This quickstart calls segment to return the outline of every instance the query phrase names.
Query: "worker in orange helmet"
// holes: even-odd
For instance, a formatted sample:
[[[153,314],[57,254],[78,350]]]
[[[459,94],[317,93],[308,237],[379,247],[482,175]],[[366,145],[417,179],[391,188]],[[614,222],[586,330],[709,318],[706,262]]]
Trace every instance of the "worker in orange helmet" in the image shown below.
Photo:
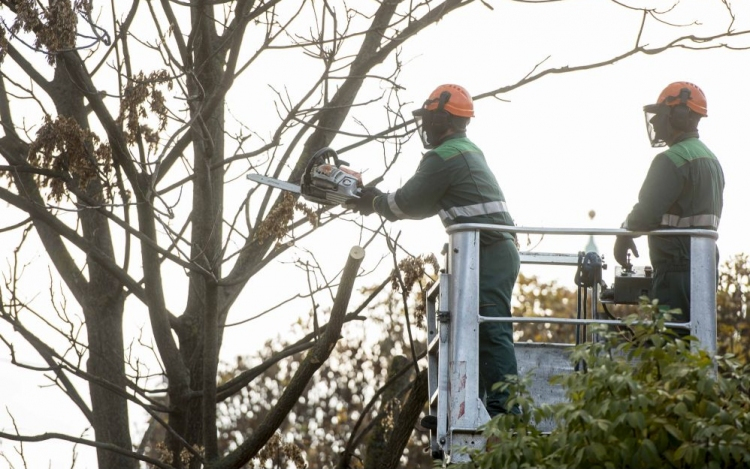
[[[429,150],[424,155],[414,175],[400,189],[387,194],[373,188],[365,188],[360,199],[356,200],[354,209],[365,216],[376,212],[390,221],[405,219],[421,219],[438,214],[445,226],[463,223],[514,225],[503,194],[481,150],[466,137],[466,128],[474,114],[473,100],[466,89],[453,83],[437,86],[421,108],[413,112],[424,147]],[[511,317],[511,295],[519,271],[520,261],[514,235],[507,233],[481,232],[480,261],[479,307],[481,316]],[[492,390],[494,384],[505,380],[506,376],[517,375],[517,365],[513,342],[513,329],[511,323],[484,322],[479,327],[479,379],[480,391],[486,398],[486,407],[491,416],[519,409],[506,409],[507,393]],[[430,428],[435,424],[426,418],[422,425]]]
[[[683,81],[669,84],[660,94],[655,104],[644,106],[648,134],[653,147],[669,147],[654,158],[639,194],[638,201],[621,227],[635,231],[647,231],[659,229],[718,229],[723,205],[724,175],[719,161],[710,149],[699,139],[698,126],[700,119],[707,116],[707,101],[704,92],[695,84]],[[690,321],[690,238],[686,236],[652,236],[648,236],[650,260],[655,272],[652,287],[652,294],[664,308],[680,309],[681,313],[674,318],[678,321]],[[614,256],[617,262],[625,267],[628,263],[628,251],[639,257],[632,236],[618,236],[614,248]]]

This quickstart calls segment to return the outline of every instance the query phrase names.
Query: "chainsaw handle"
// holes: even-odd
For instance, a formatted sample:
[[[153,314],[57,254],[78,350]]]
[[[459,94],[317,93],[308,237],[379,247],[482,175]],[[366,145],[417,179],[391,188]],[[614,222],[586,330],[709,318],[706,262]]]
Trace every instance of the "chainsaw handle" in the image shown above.
[[[310,158],[306,167],[305,172],[303,175],[303,180],[306,184],[310,184],[310,174],[313,166],[329,161],[332,157],[335,167],[339,168],[342,164],[348,166],[348,162],[339,159],[336,151],[330,147],[323,147],[315,152]]]
[[[349,166],[349,163],[345,161],[339,159],[337,152],[333,148],[329,147],[323,147],[314,153],[311,158],[307,168],[308,170],[319,160],[324,161],[329,160],[332,158],[335,166],[338,167],[342,165]],[[328,156],[323,156],[328,154]]]

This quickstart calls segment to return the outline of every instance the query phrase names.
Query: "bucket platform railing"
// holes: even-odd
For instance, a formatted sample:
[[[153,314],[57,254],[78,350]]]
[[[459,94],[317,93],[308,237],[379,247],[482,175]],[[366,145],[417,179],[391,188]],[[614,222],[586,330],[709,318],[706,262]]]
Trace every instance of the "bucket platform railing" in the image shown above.
[[[498,231],[523,234],[600,236],[639,235],[689,236],[691,248],[690,276],[691,280],[691,321],[686,323],[667,323],[669,327],[690,329],[690,334],[698,338],[700,346],[713,356],[716,350],[716,231],[689,229],[661,230],[649,232],[635,232],[618,229],[539,228],[475,224],[459,224],[447,228],[449,239],[445,268],[438,281],[427,293],[429,397],[430,414],[437,417],[437,428],[431,432],[431,447],[434,458],[442,457],[447,464],[469,461],[467,450],[482,448],[486,444],[479,428],[489,420],[489,415],[479,395],[478,364],[479,325],[483,322],[528,322],[579,325],[605,324],[620,325],[620,320],[585,318],[519,317],[505,318],[484,317],[479,314],[479,265],[480,233],[484,231]],[[564,398],[562,390],[549,384],[549,378],[554,375],[572,371],[573,367],[567,357],[572,344],[560,344],[523,342],[514,344],[520,375],[534,371],[530,390],[537,403],[558,402]],[[577,266],[578,254],[565,254],[521,252],[521,265],[530,264]],[[596,311],[597,291],[589,291],[593,307],[590,311]]]

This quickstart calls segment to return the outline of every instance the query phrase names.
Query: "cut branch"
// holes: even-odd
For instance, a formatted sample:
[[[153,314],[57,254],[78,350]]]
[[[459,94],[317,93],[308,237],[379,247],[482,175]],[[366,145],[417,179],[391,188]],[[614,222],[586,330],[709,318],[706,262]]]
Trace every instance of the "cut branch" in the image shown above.
[[[279,399],[277,404],[259,427],[255,429],[251,436],[238,447],[215,465],[215,469],[239,469],[258,453],[285,419],[288,413],[298,401],[299,397],[305,389],[309,381],[318,369],[328,358],[338,341],[353,287],[359,268],[364,258],[365,252],[362,248],[355,246],[350,251],[331,313],[331,317],[326,330],[304,360]]]

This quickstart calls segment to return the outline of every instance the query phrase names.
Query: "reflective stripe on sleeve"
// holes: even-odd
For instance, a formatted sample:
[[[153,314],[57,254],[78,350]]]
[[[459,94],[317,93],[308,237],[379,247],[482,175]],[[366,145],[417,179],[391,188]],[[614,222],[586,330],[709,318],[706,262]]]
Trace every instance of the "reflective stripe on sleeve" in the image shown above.
[[[488,215],[497,213],[508,212],[507,206],[504,201],[494,201],[459,207],[453,207],[447,210],[440,210],[439,215],[443,222],[454,220],[459,217],[473,217],[483,215]]]
[[[394,215],[399,219],[414,219],[411,217],[405,213],[401,209],[396,202],[395,197],[395,192],[387,194],[387,200],[389,208]]]
[[[676,215],[670,214],[664,214],[661,221],[661,225],[676,228],[687,228],[701,226],[708,226],[715,230],[718,229],[720,219],[718,216],[709,214],[698,215],[682,218]]]

